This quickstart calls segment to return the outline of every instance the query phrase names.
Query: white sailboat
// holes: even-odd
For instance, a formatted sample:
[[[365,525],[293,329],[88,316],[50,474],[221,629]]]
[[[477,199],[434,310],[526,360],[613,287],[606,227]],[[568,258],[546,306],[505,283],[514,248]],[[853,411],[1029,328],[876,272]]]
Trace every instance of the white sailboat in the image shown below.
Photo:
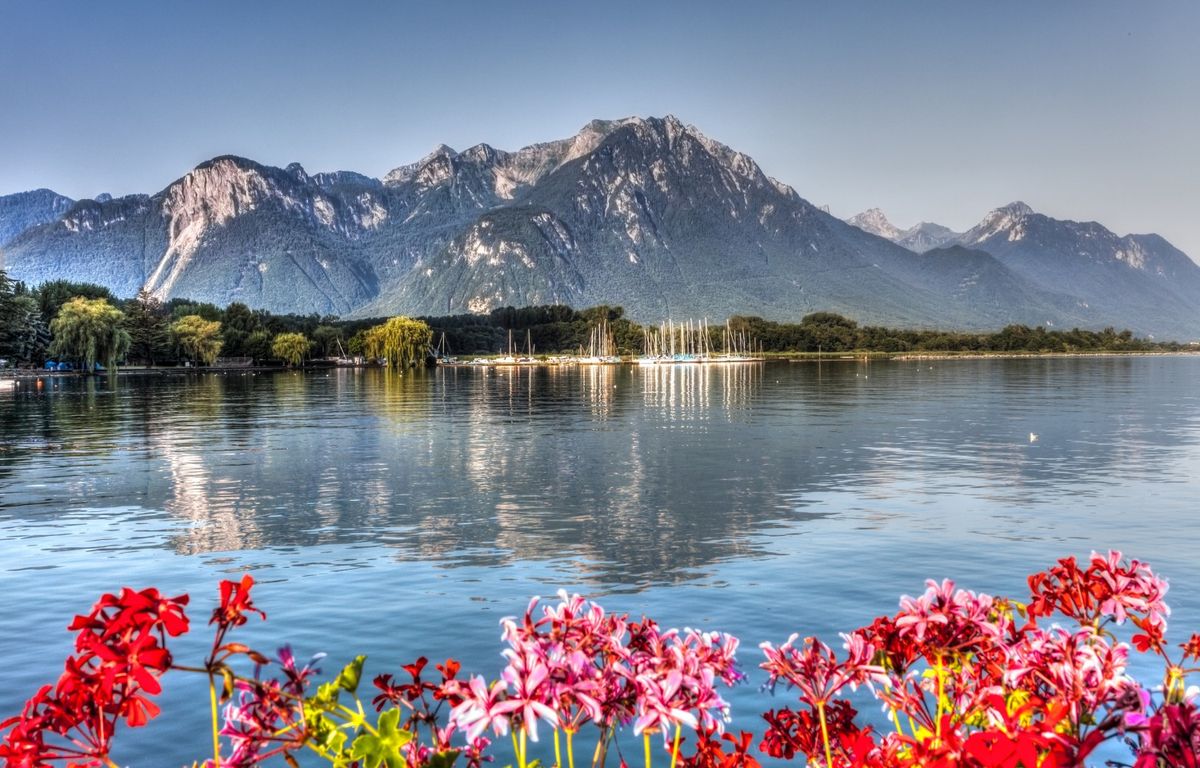
[[[581,354],[576,360],[579,364],[588,365],[603,365],[620,363],[620,357],[616,353],[616,348],[613,333],[609,330],[606,319],[602,319],[599,323],[591,329],[587,354]]]
[[[699,321],[689,320],[677,325],[671,320],[663,322],[658,329],[644,329],[644,354],[635,360],[639,366],[662,365],[758,362],[763,360],[760,343],[758,356],[754,354],[755,342],[743,331],[734,332],[727,321],[723,336],[723,353],[715,353],[712,346],[710,329],[706,319]]]
[[[534,356],[534,351],[531,339],[531,333],[529,329],[527,329],[527,348],[526,355],[517,359],[517,364],[522,365],[534,365],[538,362]]]
[[[443,331],[438,344],[434,351],[434,358],[437,364],[442,365],[454,365],[458,363],[458,358],[449,354],[449,347],[447,341],[445,332]]]

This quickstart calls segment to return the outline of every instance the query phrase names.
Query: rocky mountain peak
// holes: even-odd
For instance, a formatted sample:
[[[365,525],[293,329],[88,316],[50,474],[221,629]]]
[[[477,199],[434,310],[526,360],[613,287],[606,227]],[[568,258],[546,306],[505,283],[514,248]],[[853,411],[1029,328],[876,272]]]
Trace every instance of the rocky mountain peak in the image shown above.
[[[866,210],[848,219],[846,222],[867,232],[893,241],[899,238],[904,232],[892,224],[883,211],[877,207]]]
[[[1016,201],[992,210],[982,222],[963,235],[961,239],[964,244],[970,246],[995,237],[1003,233],[1006,238],[1011,241],[1019,240],[1025,237],[1029,217],[1035,214],[1034,210],[1024,202]]]
[[[286,166],[285,171],[287,173],[301,183],[308,183],[310,178],[303,167],[299,162],[293,162]]]
[[[1025,216],[1033,214],[1034,210],[1027,204],[1021,201],[1014,201],[996,210],[1010,216]]]
[[[8,195],[0,196],[0,247],[27,229],[54,221],[71,209],[74,201],[49,189],[41,188],[35,190]]]

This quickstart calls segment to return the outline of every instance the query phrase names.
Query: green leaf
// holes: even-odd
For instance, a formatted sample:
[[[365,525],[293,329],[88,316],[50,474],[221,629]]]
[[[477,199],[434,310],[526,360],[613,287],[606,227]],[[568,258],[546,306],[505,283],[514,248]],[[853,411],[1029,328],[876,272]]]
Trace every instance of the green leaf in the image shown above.
[[[380,715],[377,727],[377,735],[372,733],[364,733],[356,737],[351,747],[351,754],[354,758],[362,760],[366,768],[377,768],[381,765],[391,768],[405,768],[406,762],[401,749],[413,739],[413,734],[398,727],[400,711],[392,708]]]
[[[460,754],[460,750],[448,750],[431,755],[427,762],[425,768],[452,768]]]
[[[305,699],[305,721],[310,740],[316,749],[328,755],[338,755],[344,751],[347,734],[340,729],[338,721],[328,715],[327,711],[321,706],[330,704],[326,699],[323,703],[319,696],[312,699]]]
[[[319,686],[315,695],[305,699],[306,711],[314,710],[317,711],[327,711],[333,709],[336,704],[341,690],[336,681],[325,683]]]
[[[356,691],[361,679],[362,671],[366,658],[364,655],[357,655],[355,659],[343,668],[336,679],[336,683],[338,687],[352,694]]]

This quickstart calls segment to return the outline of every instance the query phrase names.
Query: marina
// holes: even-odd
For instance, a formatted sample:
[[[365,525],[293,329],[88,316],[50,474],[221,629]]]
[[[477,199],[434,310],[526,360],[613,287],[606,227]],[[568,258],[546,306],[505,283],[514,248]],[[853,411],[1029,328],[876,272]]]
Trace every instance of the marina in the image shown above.
[[[603,320],[591,328],[588,345],[575,355],[548,355],[539,357],[527,334],[525,355],[519,357],[513,345],[513,334],[509,330],[507,351],[501,355],[489,357],[480,356],[464,362],[446,356],[443,350],[444,336],[432,356],[439,366],[496,367],[526,366],[541,367],[613,365],[659,366],[664,365],[718,365],[766,362],[761,343],[753,339],[745,332],[733,329],[728,322],[722,327],[719,346],[713,343],[714,329],[705,321],[688,320],[677,324],[673,321],[663,321],[658,328],[643,328],[641,352],[621,355],[607,322]]]

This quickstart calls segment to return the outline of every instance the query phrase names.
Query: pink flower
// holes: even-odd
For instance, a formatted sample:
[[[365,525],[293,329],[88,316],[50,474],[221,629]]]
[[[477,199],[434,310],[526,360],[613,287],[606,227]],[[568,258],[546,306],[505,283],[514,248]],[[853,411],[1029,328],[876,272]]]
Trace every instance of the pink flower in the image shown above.
[[[481,676],[472,676],[465,690],[462,691],[463,701],[451,711],[450,724],[465,731],[468,739],[473,742],[479,739],[486,730],[491,728],[496,735],[502,736],[507,734],[510,726],[507,710],[500,709],[505,700],[506,687],[503,681],[497,681],[489,688]]]
[[[844,662],[838,662],[835,653],[826,645],[814,637],[805,638],[803,651],[793,645],[799,635],[793,634],[777,650],[768,641],[760,644],[767,661],[759,666],[770,674],[767,686],[773,689],[780,679],[800,691],[801,699],[812,706],[823,705],[848,685],[852,690],[861,684],[867,684],[884,676],[884,669],[870,663],[874,653],[874,648],[859,635],[844,636],[848,656]]]
[[[1117,623],[1123,623],[1131,612],[1146,615],[1148,625],[1165,630],[1166,624],[1165,618],[1171,614],[1164,600],[1168,587],[1167,581],[1156,576],[1148,565],[1132,558],[1127,566],[1122,563],[1122,553],[1114,550],[1103,556],[1095,552],[1091,552],[1091,572],[1107,589],[1099,608],[1102,614],[1113,616]]]
[[[1055,627],[1047,630],[1033,629],[1010,648],[1005,683],[1010,686],[1032,691],[1046,699],[1057,699],[1065,704],[1073,720],[1077,721],[1080,713],[1093,711],[1120,698],[1133,681],[1125,673],[1128,657],[1128,647],[1123,644],[1112,644],[1092,627],[1084,627],[1074,633]]]
[[[639,675],[636,680],[640,714],[634,724],[634,735],[641,735],[645,730],[667,732],[670,726],[683,724],[693,728],[697,727],[698,723],[695,717],[685,709],[685,698],[680,695],[684,676],[677,670],[672,670],[664,676],[660,677],[648,674]]]
[[[503,653],[509,659],[509,663],[502,673],[502,678],[511,689],[506,700],[497,705],[495,711],[502,713],[512,712],[519,715],[520,725],[534,742],[538,741],[537,724],[539,719],[543,719],[553,727],[559,727],[558,713],[549,705],[553,700],[553,691],[548,683],[550,670],[544,659],[534,651],[527,649],[522,653],[509,649]]]

